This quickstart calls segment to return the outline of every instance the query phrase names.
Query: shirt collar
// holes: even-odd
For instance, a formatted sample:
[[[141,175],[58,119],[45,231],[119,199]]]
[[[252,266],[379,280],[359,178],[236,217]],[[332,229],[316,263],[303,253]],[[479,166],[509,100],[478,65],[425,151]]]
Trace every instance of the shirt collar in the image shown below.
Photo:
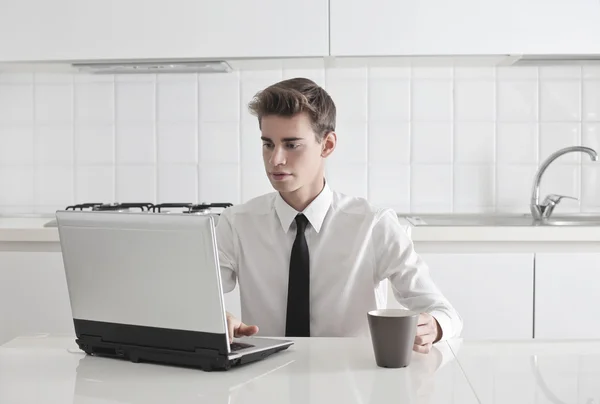
[[[326,181],[324,187],[320,193],[306,208],[303,212],[298,212],[284,201],[280,194],[278,192],[276,195],[274,206],[282,226],[283,230],[287,233],[297,214],[302,213],[306,216],[308,220],[317,233],[319,232],[332,201],[332,192]]]

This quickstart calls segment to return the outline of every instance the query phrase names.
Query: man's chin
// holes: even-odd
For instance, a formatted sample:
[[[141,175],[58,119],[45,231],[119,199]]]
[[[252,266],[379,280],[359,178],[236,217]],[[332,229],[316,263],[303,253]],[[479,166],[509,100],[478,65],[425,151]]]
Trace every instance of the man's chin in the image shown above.
[[[284,193],[286,192],[290,192],[294,191],[297,187],[291,182],[287,182],[271,181],[271,184],[276,191]]]

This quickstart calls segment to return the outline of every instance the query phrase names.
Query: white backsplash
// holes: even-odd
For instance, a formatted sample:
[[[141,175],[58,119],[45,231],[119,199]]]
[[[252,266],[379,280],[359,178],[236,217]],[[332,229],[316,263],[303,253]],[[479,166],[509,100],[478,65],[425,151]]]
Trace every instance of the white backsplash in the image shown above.
[[[305,69],[247,70],[221,75],[143,75],[97,76],[72,74],[0,73],[0,213],[52,212],[71,204],[86,202],[242,202],[272,190],[263,169],[257,120],[247,112],[247,103],[257,91],[283,78],[303,76],[313,79],[331,92],[338,109],[338,147],[328,162],[327,177],[333,188],[403,212],[527,212],[533,177],[538,164],[557,148],[581,144],[600,150],[600,67],[406,68],[330,68],[318,67]],[[557,211],[600,211],[600,163],[591,163],[586,156],[574,154],[561,157],[545,174],[541,194],[558,193],[580,198],[580,202],[564,200]]]

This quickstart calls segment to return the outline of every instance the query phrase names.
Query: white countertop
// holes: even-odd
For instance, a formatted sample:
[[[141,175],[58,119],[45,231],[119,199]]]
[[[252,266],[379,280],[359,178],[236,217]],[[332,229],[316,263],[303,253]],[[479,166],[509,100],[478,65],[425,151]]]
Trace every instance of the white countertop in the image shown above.
[[[600,341],[545,341],[533,340],[524,342],[455,340],[438,344],[433,352],[428,355],[413,353],[412,363],[405,369],[385,369],[376,367],[369,339],[335,338],[296,339],[292,347],[263,360],[224,372],[204,372],[199,370],[87,356],[79,350],[71,337],[40,336],[18,338],[0,347],[0,403],[34,402],[39,403],[168,403],[307,403],[453,403],[514,404],[569,403],[596,404],[600,402]]]
[[[412,363],[404,369],[384,369],[376,366],[372,350],[370,339],[334,338],[297,339],[291,347],[262,360],[226,371],[205,372],[201,370],[87,356],[77,348],[72,337],[43,337],[20,337],[0,347],[0,403],[101,403],[259,403],[263,404],[310,403],[384,403],[392,401],[402,403],[449,403],[474,404],[478,402],[447,343],[442,343],[429,355],[413,353]]]
[[[407,227],[414,242],[501,242],[505,243],[516,242],[586,242],[591,243],[600,242],[600,226],[414,226],[401,216],[400,221]],[[0,242],[17,242],[58,243],[59,239],[57,227],[43,227],[54,220],[53,216],[35,217],[6,217],[0,216]]]

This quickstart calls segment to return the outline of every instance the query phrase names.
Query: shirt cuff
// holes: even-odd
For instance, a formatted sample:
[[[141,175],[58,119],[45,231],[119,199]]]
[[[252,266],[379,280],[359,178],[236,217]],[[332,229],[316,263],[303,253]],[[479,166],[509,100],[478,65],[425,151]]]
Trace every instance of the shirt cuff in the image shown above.
[[[440,342],[445,341],[453,337],[454,331],[452,328],[452,321],[449,316],[445,313],[441,311],[433,311],[429,313],[438,323],[441,329],[442,333],[442,337],[437,341]]]

